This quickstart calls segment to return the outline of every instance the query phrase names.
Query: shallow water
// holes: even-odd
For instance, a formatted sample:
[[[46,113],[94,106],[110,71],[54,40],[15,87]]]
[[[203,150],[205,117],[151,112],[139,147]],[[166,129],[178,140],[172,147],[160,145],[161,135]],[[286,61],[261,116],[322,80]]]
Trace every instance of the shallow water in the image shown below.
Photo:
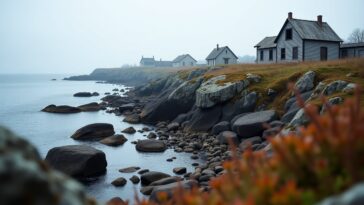
[[[40,112],[41,109],[50,104],[76,106],[92,102],[99,102],[106,92],[111,92],[113,88],[123,88],[125,86],[105,84],[98,84],[90,81],[86,82],[67,81],[59,80],[67,76],[59,75],[0,75],[0,125],[6,126],[19,135],[27,139],[37,147],[41,155],[45,157],[49,149],[58,146],[80,144],[88,144],[105,152],[108,164],[106,174],[100,177],[85,187],[88,194],[93,197],[102,202],[116,196],[120,197],[127,200],[133,201],[135,193],[139,194],[140,185],[133,185],[129,180],[126,186],[119,188],[112,186],[111,182],[118,177],[123,177],[127,179],[137,173],[126,174],[118,172],[119,168],[124,168],[130,166],[138,166],[144,169],[149,169],[153,171],[161,171],[173,175],[172,168],[182,166],[187,167],[188,171],[193,171],[191,164],[197,161],[190,159],[191,154],[181,153],[176,153],[172,150],[167,150],[163,153],[140,153],[135,150],[135,145],[131,144],[132,141],[144,138],[148,133],[142,134],[138,132],[132,135],[124,134],[128,140],[125,144],[119,147],[115,148],[104,145],[97,142],[77,142],[70,138],[70,137],[76,130],[85,125],[98,122],[105,122],[113,124],[116,132],[117,133],[130,126],[134,126],[136,130],[142,129],[146,125],[131,125],[122,121],[123,118],[102,111],[98,112],[88,112],[72,114],[56,114]],[[79,98],[73,97],[73,94],[80,91],[99,92],[101,96],[88,98]],[[178,158],[172,162],[166,162],[166,159],[174,156]],[[59,79],[56,81],[50,81],[54,78]]]

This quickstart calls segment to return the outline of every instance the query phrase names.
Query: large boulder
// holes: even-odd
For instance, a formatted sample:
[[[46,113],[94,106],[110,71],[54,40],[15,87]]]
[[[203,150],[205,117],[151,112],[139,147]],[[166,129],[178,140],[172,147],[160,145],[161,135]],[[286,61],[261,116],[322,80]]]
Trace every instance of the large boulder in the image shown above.
[[[90,124],[83,127],[77,130],[71,137],[72,138],[76,140],[97,140],[111,136],[115,134],[114,128],[112,124],[104,123],[93,123],[95,124]]]
[[[198,108],[196,110],[192,111],[191,116],[187,123],[185,125],[184,129],[187,131],[207,131],[211,129],[217,122],[218,124],[221,114],[222,110],[221,106],[214,106],[214,107],[206,109],[202,109]]]
[[[301,108],[295,115],[289,124],[289,126],[298,126],[307,124],[309,121],[308,117],[307,117],[303,108]]]
[[[323,94],[326,95],[331,95],[335,93],[336,92],[342,91],[349,83],[345,81],[339,80],[335,80],[337,81],[334,81],[328,84],[323,91]]]
[[[36,148],[27,141],[16,136],[7,129],[0,127],[0,178],[2,179],[0,185],[0,194],[1,204],[28,204],[47,205],[52,204],[56,205],[73,204],[86,205],[95,204],[95,201],[88,199],[82,187],[78,182],[59,172],[49,168],[41,158]]]
[[[83,178],[99,176],[106,172],[107,163],[105,153],[101,151],[90,146],[84,145],[70,145],[66,146],[56,147],[48,151],[45,160],[52,167],[64,173],[73,177],[83,179]]]
[[[223,106],[222,113],[221,121],[228,121],[232,120],[235,116],[244,113],[253,112],[255,109],[257,102],[258,98],[258,94],[256,92],[252,92],[248,93],[249,92],[245,89],[242,93],[242,97],[236,101],[232,100],[225,105]]]
[[[315,76],[316,75],[314,71],[309,71],[304,74],[304,75],[299,78],[295,85],[295,89],[296,89],[301,93],[312,90],[314,88],[314,84]]]
[[[124,144],[127,140],[124,135],[120,135],[122,134],[118,135],[115,135],[105,138],[101,140],[100,139],[100,143],[110,146],[116,147]]]
[[[233,82],[219,83],[227,78],[224,74],[220,76],[214,77],[206,81],[197,89],[196,94],[196,101],[195,105],[200,108],[210,108],[216,105],[227,101],[234,97],[235,95],[239,93],[249,85],[249,80],[245,80],[236,82]]]
[[[140,178],[141,180],[142,185],[149,185],[154,182],[160,180],[164,178],[171,177],[169,176],[171,175],[167,174],[161,172],[152,171],[142,174]]]
[[[136,145],[136,150],[140,152],[163,152],[167,149],[166,145],[163,141],[150,139],[146,139],[148,140],[139,140]]]
[[[225,132],[221,132],[217,137],[218,140],[220,144],[227,144],[232,143],[236,145],[239,144],[239,139],[236,133],[231,131],[223,131]]]
[[[153,190],[151,194],[150,199],[154,201],[158,201],[158,197],[159,193],[166,193],[168,198],[172,197],[173,193],[173,191],[177,189],[177,188],[181,188],[187,190],[191,189],[196,186],[198,185],[197,181],[193,180],[189,180],[187,181],[177,182],[169,184],[158,186],[153,188]]]
[[[78,113],[83,111],[79,108],[66,105],[62,105],[58,106],[51,104],[53,105],[49,105],[41,110],[44,112],[55,113],[65,114],[74,113]]]
[[[223,122],[220,122],[213,126],[211,133],[212,131],[212,134],[219,134],[221,132],[230,130],[230,122],[226,121],[221,121]]]
[[[248,138],[256,136],[261,136],[264,130],[265,129],[264,124],[275,120],[278,118],[276,112],[273,110],[266,110],[268,111],[263,111],[251,113],[243,116],[236,120],[232,126],[232,130],[237,133],[240,137],[244,138]]]
[[[85,104],[84,105],[78,106],[78,108],[85,112],[89,112],[98,111],[102,108],[101,105],[95,102],[91,103]]]

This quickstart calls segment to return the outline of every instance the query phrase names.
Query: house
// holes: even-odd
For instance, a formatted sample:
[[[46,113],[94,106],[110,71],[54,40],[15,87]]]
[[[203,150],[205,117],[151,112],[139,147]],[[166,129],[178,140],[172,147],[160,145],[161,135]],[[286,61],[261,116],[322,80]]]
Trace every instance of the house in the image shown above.
[[[357,57],[364,58],[364,42],[360,42],[362,43],[346,43],[341,45],[340,52],[340,57],[343,58],[355,58]]]
[[[276,56],[277,58],[276,51],[276,43],[274,42],[277,36],[273,36],[271,37],[267,37],[265,38],[256,45],[253,47],[257,48],[257,55],[256,53],[257,58],[257,62],[262,63],[271,63],[276,62]]]
[[[208,66],[222,65],[225,64],[237,64],[237,60],[238,58],[232,51],[228,46],[222,47],[221,46],[221,49],[217,43],[217,47],[211,51],[211,52],[207,57],[206,59]]]
[[[188,54],[183,54],[185,55],[180,55],[175,58],[172,62],[173,63],[173,67],[191,67],[196,66],[197,61],[190,55]]]
[[[158,61],[155,60],[154,56],[151,58],[144,58],[142,55],[142,59],[140,61],[140,66],[143,67],[172,67],[173,64],[172,61],[162,61],[162,59],[161,59]]]
[[[298,19],[294,19],[292,12],[288,12],[288,17],[284,23],[280,31],[276,37],[267,37],[255,46],[257,49],[257,63],[271,63],[276,62],[280,63],[289,62],[311,61],[328,60],[332,60],[340,58],[340,45],[343,41],[334,31],[327,22],[323,22],[323,18],[320,14],[315,21]]]

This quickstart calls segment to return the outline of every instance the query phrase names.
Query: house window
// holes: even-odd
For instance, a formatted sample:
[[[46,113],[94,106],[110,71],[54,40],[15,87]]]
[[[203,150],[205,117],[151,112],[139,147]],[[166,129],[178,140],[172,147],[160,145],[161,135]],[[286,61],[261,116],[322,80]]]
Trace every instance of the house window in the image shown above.
[[[326,61],[328,58],[328,48],[326,47],[320,47],[320,60],[322,61]]]
[[[264,61],[264,51],[262,49],[260,52],[260,61]]]
[[[348,50],[342,50],[341,57],[343,58],[347,58],[348,56]]]
[[[298,47],[293,47],[292,50],[292,58],[293,60],[297,60],[298,58]]]
[[[285,48],[281,48],[281,60],[285,60],[286,58],[286,52]]]
[[[269,52],[269,60],[272,61],[273,59],[273,49],[270,49]]]
[[[292,29],[286,29],[286,33],[285,38],[287,40],[291,40],[292,38]]]
[[[229,64],[229,58],[224,58],[224,64]]]

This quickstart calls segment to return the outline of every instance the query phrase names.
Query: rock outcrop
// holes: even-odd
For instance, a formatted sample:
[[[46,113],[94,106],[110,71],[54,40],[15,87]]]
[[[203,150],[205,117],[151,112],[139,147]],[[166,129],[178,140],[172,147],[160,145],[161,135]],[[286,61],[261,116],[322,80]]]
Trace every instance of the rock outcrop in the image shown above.
[[[316,74],[314,71],[309,71],[304,74],[304,75],[299,78],[295,85],[295,89],[296,89],[301,93],[303,93],[312,90],[314,87],[314,82]]]

